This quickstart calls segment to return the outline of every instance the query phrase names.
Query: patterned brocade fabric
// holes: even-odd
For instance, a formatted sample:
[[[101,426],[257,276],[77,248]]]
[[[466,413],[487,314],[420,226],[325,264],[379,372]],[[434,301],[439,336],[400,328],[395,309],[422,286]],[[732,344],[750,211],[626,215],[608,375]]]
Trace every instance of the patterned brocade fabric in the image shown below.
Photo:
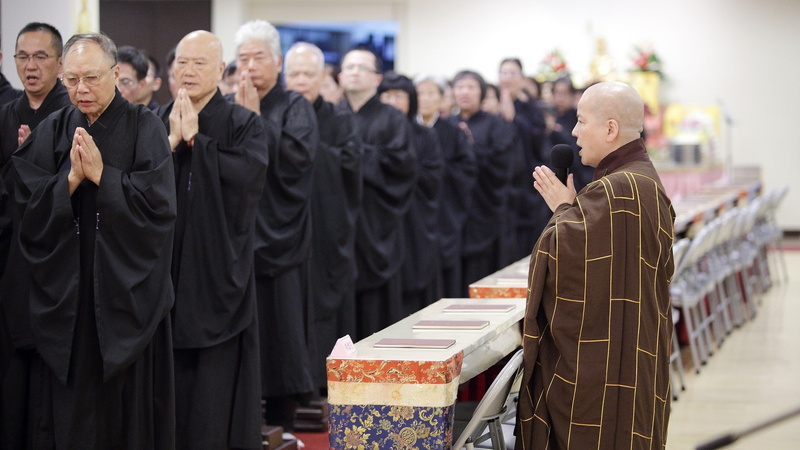
[[[525,369],[518,413],[517,449],[647,449],[664,447],[670,406],[669,359],[671,350],[672,325],[668,283],[673,273],[672,252],[674,212],[650,160],[640,158],[644,148],[640,140],[622,147],[629,156],[602,177],[586,186],[571,205],[561,205],[554,213],[531,256],[529,291],[523,339]]]
[[[402,449],[445,449],[452,441],[452,424],[454,415],[454,406],[442,407],[426,407],[371,405],[358,406],[350,405],[330,405],[330,424],[331,449],[361,449],[365,450]]]

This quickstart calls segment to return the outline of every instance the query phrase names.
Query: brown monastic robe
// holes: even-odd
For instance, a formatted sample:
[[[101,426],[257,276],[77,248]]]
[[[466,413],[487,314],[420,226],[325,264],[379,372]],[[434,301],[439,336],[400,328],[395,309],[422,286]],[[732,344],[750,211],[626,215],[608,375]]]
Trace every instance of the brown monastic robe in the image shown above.
[[[640,138],[621,147],[601,161],[595,173],[595,179],[580,192],[572,204],[562,204],[555,211],[534,249],[530,262],[528,303],[524,324],[524,371],[518,411],[517,449],[635,449],[664,448],[670,405],[669,361],[673,328],[668,285],[673,273],[672,251],[674,211]]]

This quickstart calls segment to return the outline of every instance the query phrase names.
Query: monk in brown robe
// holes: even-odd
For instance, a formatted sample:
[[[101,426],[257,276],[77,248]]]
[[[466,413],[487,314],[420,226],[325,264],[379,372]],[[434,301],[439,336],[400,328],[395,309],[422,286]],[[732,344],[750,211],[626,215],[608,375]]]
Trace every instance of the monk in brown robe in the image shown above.
[[[672,251],[674,211],[640,137],[643,126],[643,103],[636,91],[624,83],[606,82],[589,87],[578,105],[578,122],[574,129],[583,164],[596,167],[593,181],[576,195],[571,174],[565,187],[546,166],[535,167],[534,184],[554,213],[533,251],[530,263],[528,304],[524,323],[524,371],[518,411],[517,449],[660,449],[665,446],[670,405],[669,361],[672,326],[668,285],[673,273]]]

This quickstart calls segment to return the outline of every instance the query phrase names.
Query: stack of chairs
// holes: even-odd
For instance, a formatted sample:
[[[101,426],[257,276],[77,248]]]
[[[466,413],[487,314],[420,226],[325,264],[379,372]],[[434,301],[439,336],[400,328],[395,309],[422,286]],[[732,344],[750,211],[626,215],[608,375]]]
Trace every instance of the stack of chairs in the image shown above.
[[[753,199],[746,205],[731,208],[705,224],[691,240],[686,238],[676,241],[673,246],[675,269],[670,289],[673,307],[678,313],[673,312],[673,319],[679,317],[684,325],[694,368],[696,373],[722,345],[727,335],[754,318],[763,300],[763,294],[775,283],[779,283],[788,277],[781,245],[782,233],[776,222],[776,213],[789,188],[777,188]],[[672,353],[671,364],[680,362],[680,354]],[[671,374],[673,396],[677,398],[676,387]],[[682,371],[682,367],[673,367],[673,371]],[[681,389],[684,383],[680,377]]]

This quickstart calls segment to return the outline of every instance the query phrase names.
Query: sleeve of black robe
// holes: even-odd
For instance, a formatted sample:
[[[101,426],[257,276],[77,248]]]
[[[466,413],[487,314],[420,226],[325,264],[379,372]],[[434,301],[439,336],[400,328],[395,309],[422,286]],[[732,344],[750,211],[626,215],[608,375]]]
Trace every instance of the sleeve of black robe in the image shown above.
[[[380,104],[369,104],[360,110],[359,115],[368,107],[377,114],[368,124],[369,130],[364,138],[363,168],[364,192],[361,217],[357,226],[356,257],[359,271],[357,289],[371,289],[384,283],[399,270],[402,264],[402,248],[401,222],[408,209],[417,176],[417,159],[413,147],[410,124],[406,115],[391,106]],[[374,97],[370,102],[378,102]]]
[[[320,211],[320,217],[315,217],[314,239],[320,254],[315,255],[324,267],[328,286],[345,287],[355,282],[356,271],[353,250],[355,235],[355,227],[361,204],[363,191],[362,168],[362,148],[354,127],[352,113],[335,111],[331,104],[323,104],[320,113],[320,150],[315,163],[314,191],[316,198],[312,199],[316,209]]]
[[[186,224],[183,233],[176,232],[176,238],[181,235],[180,273],[173,275],[176,293],[173,335],[176,348],[195,348],[216,345],[236,335],[252,323],[255,312],[254,296],[248,303],[248,295],[253,295],[253,233],[257,206],[264,187],[268,160],[266,132],[262,120],[255,113],[221,99],[209,104],[199,114],[200,131],[195,136],[193,148],[181,143],[175,153],[191,152],[188,170],[191,174],[191,186],[178,186],[179,199],[185,199],[185,204],[179,204],[179,213],[186,216],[180,220]],[[169,129],[169,108],[161,111],[161,117]]]
[[[439,218],[440,240],[442,263],[444,267],[451,267],[453,261],[461,257],[461,235],[464,223],[471,205],[471,192],[476,181],[477,165],[475,154],[465,132],[457,126],[451,123],[440,119],[435,126],[440,141],[440,145],[445,163],[442,186]]]
[[[2,278],[10,246],[11,228],[11,219],[9,199],[5,186],[4,180],[0,177],[0,278]]]
[[[132,163],[130,171],[124,171],[106,164],[97,191],[97,210],[102,222],[96,233],[94,269],[95,306],[105,381],[133,362],[149,343],[158,325],[168,313],[174,299],[169,270],[176,206],[174,174],[166,132],[161,122],[151,112],[140,109]],[[79,240],[68,187],[69,153],[77,120],[69,120],[78,113],[76,109],[68,108],[45,119],[12,158],[18,175],[15,181],[16,203],[21,210],[20,245],[32,276],[31,321],[37,340],[37,349],[59,379],[66,383],[79,293]]]
[[[438,217],[443,176],[444,164],[438,139],[434,131],[422,125],[411,123],[414,134],[414,145],[418,162],[418,178],[411,205],[404,218],[405,254],[402,272],[404,290],[417,290],[425,288],[437,276],[439,269],[439,252],[437,234]]]
[[[486,138],[481,140],[483,145],[476,144],[475,149],[478,166],[478,175],[472,198],[473,202],[470,213],[471,220],[467,222],[465,229],[464,252],[468,254],[484,251],[500,236],[501,229],[497,225],[498,218],[507,213],[509,183],[510,185],[512,163],[514,156],[515,134],[512,125],[497,117],[486,115],[481,132],[487,134]]]
[[[314,110],[310,103],[298,93],[287,92],[288,104],[284,115],[276,145],[269,149],[269,166],[265,189],[262,195],[257,221],[257,230],[256,271],[274,276],[285,269],[299,264],[308,258],[311,244],[311,227],[309,201],[312,178],[312,169],[319,142],[318,127]],[[270,120],[262,116],[265,122]]]

